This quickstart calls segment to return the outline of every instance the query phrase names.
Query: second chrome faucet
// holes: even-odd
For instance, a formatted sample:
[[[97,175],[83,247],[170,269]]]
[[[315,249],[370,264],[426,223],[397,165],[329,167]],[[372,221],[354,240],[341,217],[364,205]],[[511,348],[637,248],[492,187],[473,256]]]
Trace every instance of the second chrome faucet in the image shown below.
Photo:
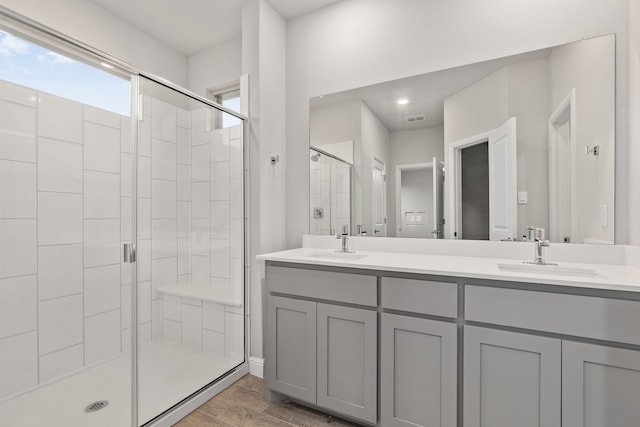
[[[336,239],[341,239],[341,250],[337,250],[336,252],[347,253],[352,253],[355,251],[350,251],[348,248],[349,226],[347,225],[343,225],[343,229],[342,234],[338,233],[336,236]]]
[[[527,239],[535,242],[535,252],[533,261],[523,261],[528,264],[543,265],[558,265],[554,263],[549,263],[545,261],[544,255],[543,248],[551,246],[549,240],[545,240],[545,232],[544,228],[539,228],[527,227]]]

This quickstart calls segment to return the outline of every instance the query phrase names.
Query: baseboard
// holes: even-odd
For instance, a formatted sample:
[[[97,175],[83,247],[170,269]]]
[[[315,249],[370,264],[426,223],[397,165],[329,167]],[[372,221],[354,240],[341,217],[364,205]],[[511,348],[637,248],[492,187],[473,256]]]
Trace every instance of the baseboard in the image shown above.
[[[262,358],[253,357],[249,357],[249,366],[250,374],[256,376],[260,378],[264,378],[264,359]]]

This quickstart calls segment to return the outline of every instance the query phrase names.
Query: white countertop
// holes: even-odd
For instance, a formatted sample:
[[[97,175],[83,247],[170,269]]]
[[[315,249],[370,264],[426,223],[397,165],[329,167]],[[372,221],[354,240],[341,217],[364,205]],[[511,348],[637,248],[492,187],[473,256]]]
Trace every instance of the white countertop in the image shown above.
[[[555,271],[547,273],[545,267],[532,266],[546,272],[524,271],[505,271],[499,268],[499,263],[511,270],[526,266],[521,259],[470,256],[438,255],[434,254],[355,250],[355,254],[358,258],[343,257],[334,250],[305,247],[301,248],[259,255],[258,260],[362,269],[458,277],[546,284],[595,289],[640,292],[640,268],[624,264],[608,264],[569,262],[557,262],[558,266],[549,268]],[[593,274],[596,277],[585,277]],[[552,258],[548,262],[555,262]]]

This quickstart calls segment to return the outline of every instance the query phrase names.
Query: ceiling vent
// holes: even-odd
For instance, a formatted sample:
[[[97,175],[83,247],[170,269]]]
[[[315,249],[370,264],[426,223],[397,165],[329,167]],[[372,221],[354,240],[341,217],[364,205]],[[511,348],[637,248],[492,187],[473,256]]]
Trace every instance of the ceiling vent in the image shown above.
[[[406,121],[408,122],[412,122],[421,121],[425,120],[425,115],[415,115],[413,116],[409,116],[405,117]]]

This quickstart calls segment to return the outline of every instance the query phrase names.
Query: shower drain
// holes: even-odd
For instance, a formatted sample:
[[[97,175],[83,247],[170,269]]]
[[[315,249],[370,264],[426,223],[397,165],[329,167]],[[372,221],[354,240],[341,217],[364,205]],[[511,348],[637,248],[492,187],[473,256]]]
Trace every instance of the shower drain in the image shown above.
[[[110,404],[107,400],[100,400],[92,403],[87,406],[86,405],[85,412],[88,413],[92,413],[100,410],[104,408]]]

